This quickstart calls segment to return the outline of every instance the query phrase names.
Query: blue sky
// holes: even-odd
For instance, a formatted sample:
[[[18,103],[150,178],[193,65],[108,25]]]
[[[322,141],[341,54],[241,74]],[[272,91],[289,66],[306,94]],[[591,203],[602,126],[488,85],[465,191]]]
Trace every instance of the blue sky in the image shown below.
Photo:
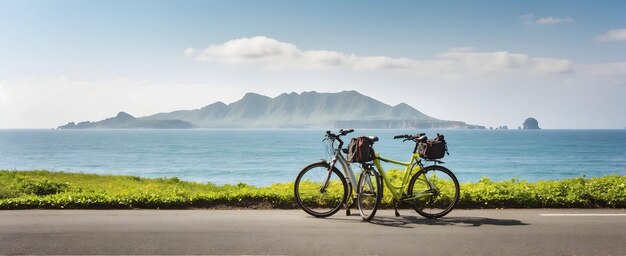
[[[71,121],[94,120],[111,116],[122,110],[138,116],[159,112],[202,107],[215,101],[234,102],[249,90],[273,97],[284,92],[357,90],[391,105],[405,102],[434,117],[492,126],[505,125],[516,128],[527,116],[535,116],[546,128],[622,128],[626,126],[626,116],[619,111],[626,108],[626,18],[624,1],[384,1],[11,1],[1,0],[0,8],[0,128],[48,128]],[[272,49],[278,51],[254,60],[243,55],[256,49],[262,51]],[[421,93],[441,96],[445,107],[435,100],[416,97]]]

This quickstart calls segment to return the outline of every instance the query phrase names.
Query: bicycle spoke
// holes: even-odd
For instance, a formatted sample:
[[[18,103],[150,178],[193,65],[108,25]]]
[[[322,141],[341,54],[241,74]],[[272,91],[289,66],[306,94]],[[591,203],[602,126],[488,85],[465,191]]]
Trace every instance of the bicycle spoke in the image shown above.
[[[294,191],[297,203],[308,213],[317,217],[327,217],[337,212],[342,206],[347,196],[347,185],[343,177],[338,171],[332,171],[329,179],[325,187],[323,187],[324,182],[329,178],[328,165],[324,164],[319,164],[306,167],[300,174],[296,181]]]
[[[436,218],[444,216],[452,210],[458,201],[459,195],[459,187],[458,182],[452,173],[452,172],[441,166],[430,166],[417,173],[418,177],[414,177],[410,185],[409,192],[414,195],[413,191],[423,191],[417,194],[429,194],[431,195],[419,196],[414,200],[414,208],[419,214],[429,218]]]
[[[358,204],[359,210],[363,219],[367,221],[371,220],[374,216],[377,210],[379,204],[382,197],[382,183],[379,176],[372,170],[364,170],[361,175],[358,185],[358,189],[359,193],[357,197]]]

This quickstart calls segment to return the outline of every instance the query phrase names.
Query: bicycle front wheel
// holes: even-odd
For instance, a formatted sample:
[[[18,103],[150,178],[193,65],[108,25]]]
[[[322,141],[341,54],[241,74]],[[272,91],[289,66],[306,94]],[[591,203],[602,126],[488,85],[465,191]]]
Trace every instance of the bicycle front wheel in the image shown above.
[[[415,197],[414,204],[415,211],[422,216],[429,218],[439,218],[444,216],[454,209],[459,199],[460,189],[458,181],[454,174],[448,169],[442,166],[434,165],[423,168],[413,176],[409,184],[408,192],[410,196]]]
[[[357,198],[357,202],[360,213],[364,221],[370,221],[375,216],[377,209],[380,204],[382,197],[383,189],[382,185],[382,181],[379,174],[375,170],[367,168],[369,169],[364,169],[360,176],[358,183],[357,191],[358,193]]]
[[[318,217],[327,217],[332,215],[339,211],[345,202],[348,195],[348,186],[343,175],[337,168],[333,168],[329,174],[329,164],[326,162],[318,162],[305,167],[299,174],[296,179],[294,186],[294,195],[297,203],[304,211],[313,216]],[[323,185],[328,178],[325,188]]]

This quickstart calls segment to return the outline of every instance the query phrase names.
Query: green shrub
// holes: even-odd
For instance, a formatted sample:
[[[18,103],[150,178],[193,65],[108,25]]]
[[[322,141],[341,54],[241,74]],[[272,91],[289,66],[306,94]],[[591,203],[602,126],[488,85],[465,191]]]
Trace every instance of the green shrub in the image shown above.
[[[139,208],[166,209],[228,207],[269,208],[297,208],[293,195],[293,183],[279,183],[264,187],[257,187],[242,183],[231,185],[220,185],[181,181],[177,177],[151,179],[138,177],[40,171],[0,171],[0,209],[126,209]],[[480,181],[461,184],[461,193],[458,208],[503,208],[572,207],[594,208],[603,207],[622,208],[626,207],[626,176],[608,175],[610,176],[588,178],[583,177],[551,181],[530,182],[523,180],[513,179],[496,182],[484,177]],[[340,191],[334,191],[323,198],[309,199],[323,204],[324,200],[340,197]],[[392,207],[392,200],[390,192],[385,190],[382,207]],[[399,183],[403,173],[391,171],[389,175],[395,183]]]
[[[46,179],[19,179],[20,188],[23,193],[36,195],[41,196],[55,194],[66,191],[70,184],[66,182],[59,182],[53,181]]]

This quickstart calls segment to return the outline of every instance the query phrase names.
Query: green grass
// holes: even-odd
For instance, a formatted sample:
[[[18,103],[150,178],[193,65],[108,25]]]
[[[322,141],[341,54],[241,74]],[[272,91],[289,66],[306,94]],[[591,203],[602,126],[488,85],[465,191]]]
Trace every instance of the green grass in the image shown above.
[[[164,209],[230,207],[265,208],[297,208],[293,198],[293,183],[280,183],[265,187],[256,187],[244,184],[218,186],[210,183],[206,184],[182,181],[177,178],[159,178],[153,179],[136,177],[40,171],[0,171],[0,209],[124,209],[141,208]],[[461,196],[458,208],[543,208],[558,207],[595,208],[599,207],[622,208],[626,207],[626,176],[609,175],[611,176],[587,178],[583,177],[551,181],[528,182],[523,180],[514,179],[496,182],[484,178],[477,182],[461,184]],[[391,198],[388,191],[383,199],[383,207],[391,207]]]

